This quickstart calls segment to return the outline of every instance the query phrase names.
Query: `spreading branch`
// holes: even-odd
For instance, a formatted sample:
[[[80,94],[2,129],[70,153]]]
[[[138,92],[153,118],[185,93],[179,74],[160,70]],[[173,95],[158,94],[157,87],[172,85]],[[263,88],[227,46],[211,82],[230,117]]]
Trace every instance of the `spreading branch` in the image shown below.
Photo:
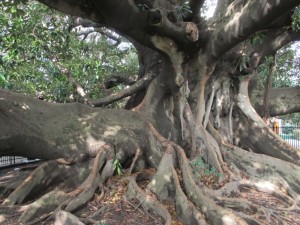
[[[277,1],[269,0],[256,0],[254,1],[248,1],[246,5],[237,13],[233,13],[229,15],[229,20],[225,23],[221,20],[215,25],[215,29],[212,33],[208,46],[208,51],[210,55],[210,59],[214,60],[219,57],[226,52],[239,43],[247,38],[254,33],[263,29],[271,22],[277,19],[278,17],[286,12],[291,10],[300,3],[300,0],[290,0],[286,1],[282,0]]]
[[[90,103],[95,107],[99,107],[110,104],[116,101],[124,98],[128,96],[130,96],[134,94],[138,91],[147,87],[151,81],[155,78],[156,74],[152,73],[148,73],[147,75],[135,83],[135,84],[128,88],[116,93],[101,99],[93,101]]]
[[[287,88],[275,88],[270,90],[269,95],[269,112],[271,117],[276,116],[284,115],[286,114],[300,112],[300,88],[298,87],[291,87]],[[254,90],[251,94],[251,101],[255,109],[258,113],[259,115],[263,116],[263,91]]]

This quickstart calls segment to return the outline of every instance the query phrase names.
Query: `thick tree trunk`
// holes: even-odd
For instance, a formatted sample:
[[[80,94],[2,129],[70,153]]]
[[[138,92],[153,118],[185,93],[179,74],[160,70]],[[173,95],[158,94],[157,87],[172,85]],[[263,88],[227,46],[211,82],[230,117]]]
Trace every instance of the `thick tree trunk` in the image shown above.
[[[11,192],[3,204],[10,205],[25,203],[30,200],[36,200],[27,206],[19,220],[23,223],[37,222],[45,219],[58,221],[61,216],[66,217],[66,221],[76,221],[80,224],[81,219],[68,212],[75,212],[93,198],[94,193],[114,172],[113,159],[117,157],[122,165],[131,164],[130,170],[139,171],[143,168],[154,167],[157,171],[147,188],[157,195],[158,199],[146,200],[150,196],[136,182],[134,177],[129,177],[128,197],[138,199],[146,211],[152,211],[167,224],[171,224],[172,219],[170,214],[159,201],[173,199],[177,212],[177,218],[185,224],[260,224],[266,221],[290,221],[298,210],[297,201],[300,181],[299,154],[296,150],[283,144],[281,140],[263,124],[262,119],[256,114],[249,101],[247,87],[249,78],[238,82],[238,88],[221,83],[215,86],[218,94],[213,98],[214,89],[207,89],[207,107],[214,111],[210,116],[204,113],[200,121],[208,127],[196,124],[196,118],[189,107],[189,102],[176,96],[182,89],[161,90],[159,83],[167,81],[159,76],[151,83],[143,103],[132,111],[102,109],[94,108],[81,104],[51,104],[18,94],[0,90],[1,99],[0,112],[0,155],[18,155],[51,160],[38,167],[16,190],[8,186],[2,191]],[[281,209],[264,207],[258,200],[262,196],[269,196],[288,205]],[[208,176],[196,167],[201,160],[208,168],[215,168],[214,173]],[[162,74],[171,73],[170,60],[162,61]],[[237,148],[238,139],[243,147],[266,154],[263,158],[259,155]],[[226,121],[238,133],[226,131],[223,127]],[[247,192],[253,192],[257,197],[245,197]],[[44,189],[51,190],[55,185],[59,188],[45,194]],[[234,104],[229,96],[236,93]],[[262,186],[263,182],[267,182],[269,186]],[[287,212],[291,213],[287,217],[283,215]],[[179,104],[186,104],[183,109]],[[193,155],[189,160],[186,155]],[[236,145],[228,144],[230,140]],[[283,186],[286,192],[280,191]],[[195,182],[198,177],[201,182]],[[216,129],[210,124],[215,124]],[[192,145],[196,146],[195,152]]]
[[[89,1],[39,0],[44,3],[63,12],[91,19],[135,40],[140,62],[139,78],[156,77],[150,82],[137,81],[134,88],[94,104],[99,106],[120,98],[139,90],[126,107],[132,111],[101,109],[81,104],[51,104],[0,89],[0,155],[17,155],[48,160],[33,171],[19,186],[6,184],[1,190],[6,199],[3,205],[29,204],[23,207],[19,221],[24,224],[34,224],[46,219],[60,225],[62,218],[69,223],[82,224],[82,220],[91,221],[93,214],[83,219],[75,213],[92,199],[98,190],[104,196],[106,181],[122,166],[127,173],[127,197],[137,200],[147,214],[153,213],[165,224],[171,225],[174,218],[185,224],[241,225],[248,224],[300,224],[299,213],[300,154],[298,150],[284,143],[282,139],[269,129],[259,115],[263,113],[261,93],[251,93],[253,108],[248,97],[248,83],[263,56],[275,51],[293,39],[293,34],[286,22],[286,15],[299,4],[299,0],[256,1],[219,1],[217,12],[223,15],[210,21],[196,21],[201,18],[184,17],[173,1],[143,2],[126,0]],[[299,111],[299,88],[291,88],[286,91],[270,90],[270,116]],[[190,0],[191,12],[195,16],[205,1]],[[153,176],[147,176],[147,184],[140,186],[139,182],[146,167],[155,171]],[[261,33],[267,37],[255,47],[250,40]],[[171,213],[163,203],[167,201],[174,206],[176,213]],[[95,225],[101,221],[92,221]]]

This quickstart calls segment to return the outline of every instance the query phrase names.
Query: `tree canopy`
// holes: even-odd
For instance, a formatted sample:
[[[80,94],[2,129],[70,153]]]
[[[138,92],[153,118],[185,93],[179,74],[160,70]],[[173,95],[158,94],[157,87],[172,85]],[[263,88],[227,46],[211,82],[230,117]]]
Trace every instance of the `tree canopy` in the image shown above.
[[[103,85],[107,78],[118,73],[134,79],[136,75],[137,67],[137,60],[135,52],[133,48],[125,39],[114,33],[97,27],[88,29],[76,24],[76,19],[62,14],[34,1],[30,1],[25,5],[21,4],[8,6],[5,2],[1,2],[1,22],[2,26],[1,35],[2,44],[1,53],[1,86],[2,88],[32,95],[34,96],[42,94],[44,99],[60,102],[64,102],[81,101],[80,97],[77,92],[73,80],[81,84],[87,94],[93,99],[103,97],[105,89]],[[68,68],[72,75],[71,79],[63,72],[63,68]],[[125,47],[120,46],[121,43],[128,43]]]

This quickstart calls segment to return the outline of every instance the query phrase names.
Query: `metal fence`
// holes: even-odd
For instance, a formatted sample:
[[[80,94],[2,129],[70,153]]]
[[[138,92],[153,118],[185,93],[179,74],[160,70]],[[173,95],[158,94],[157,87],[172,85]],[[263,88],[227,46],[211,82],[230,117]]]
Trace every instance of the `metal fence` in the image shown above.
[[[0,158],[0,168],[9,166],[17,164],[29,163],[31,162],[38,161],[35,159],[30,159],[18,156],[3,156],[1,157]]]
[[[299,149],[300,149],[300,124],[290,125],[286,125],[279,128],[280,130],[280,131],[279,135],[287,142],[293,146]]]

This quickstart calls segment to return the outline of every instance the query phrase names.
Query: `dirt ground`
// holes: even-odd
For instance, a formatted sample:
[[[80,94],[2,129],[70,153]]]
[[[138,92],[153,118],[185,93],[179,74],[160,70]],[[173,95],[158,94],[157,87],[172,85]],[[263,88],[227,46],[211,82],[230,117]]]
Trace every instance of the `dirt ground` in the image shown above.
[[[162,219],[145,211],[140,203],[126,197],[126,193],[128,184],[124,176],[114,176],[108,180],[103,188],[104,192],[100,191],[96,193],[92,201],[88,203],[85,207],[75,213],[75,215],[82,219],[85,224],[90,224],[88,218],[92,218],[94,221],[98,221],[97,225],[158,225],[163,224]],[[250,189],[243,188],[237,196],[226,196],[232,198],[241,198],[262,206],[268,208],[276,209],[277,208],[288,207],[284,202],[277,198],[275,198],[271,195]],[[2,191],[3,182],[16,181],[22,182],[38,164],[34,164],[32,165],[26,165],[18,167],[3,169],[0,170],[0,191]],[[4,196],[0,197],[0,225],[16,225],[20,224],[18,220],[22,212],[23,205],[10,207],[1,205],[5,198],[9,193]],[[279,225],[283,224],[292,225],[300,225],[300,212],[295,211],[291,211],[283,215],[279,215],[283,220],[272,219],[272,225]],[[155,171],[154,169],[143,170],[142,173],[141,179],[137,179],[138,183],[141,188],[145,188]],[[168,208],[173,220],[171,225],[183,225],[176,218],[175,206],[173,202],[161,202]],[[53,224],[54,220],[50,217],[48,219],[34,224],[43,224],[48,225]],[[252,216],[265,225],[271,225],[261,220],[259,212],[254,214]],[[208,186],[211,186],[211,179],[207,179],[201,181]]]
[[[81,218],[87,218],[92,217],[94,221],[99,221],[99,225],[158,225],[163,224],[162,219],[145,211],[141,205],[137,202],[135,200],[127,199],[125,195],[127,188],[127,181],[121,176],[116,176],[109,179],[106,183],[104,190],[105,195],[95,194],[94,198],[87,206],[74,214]],[[11,179],[17,179],[22,180],[26,178],[35,166],[36,165],[30,166],[26,165],[13,168],[4,169],[0,170],[0,191],[1,189],[1,184]],[[18,219],[22,212],[22,206],[14,206],[12,207],[0,205],[0,225],[15,225],[19,224]],[[164,203],[169,210],[174,218],[173,225],[181,225],[181,223],[175,219],[175,206],[171,203]],[[35,223],[36,224],[53,224],[53,219]],[[142,181],[138,182],[140,186],[145,187],[148,181]],[[143,172],[151,174],[155,172],[155,171],[151,169]],[[0,199],[0,204],[3,202],[6,196],[2,196]]]

